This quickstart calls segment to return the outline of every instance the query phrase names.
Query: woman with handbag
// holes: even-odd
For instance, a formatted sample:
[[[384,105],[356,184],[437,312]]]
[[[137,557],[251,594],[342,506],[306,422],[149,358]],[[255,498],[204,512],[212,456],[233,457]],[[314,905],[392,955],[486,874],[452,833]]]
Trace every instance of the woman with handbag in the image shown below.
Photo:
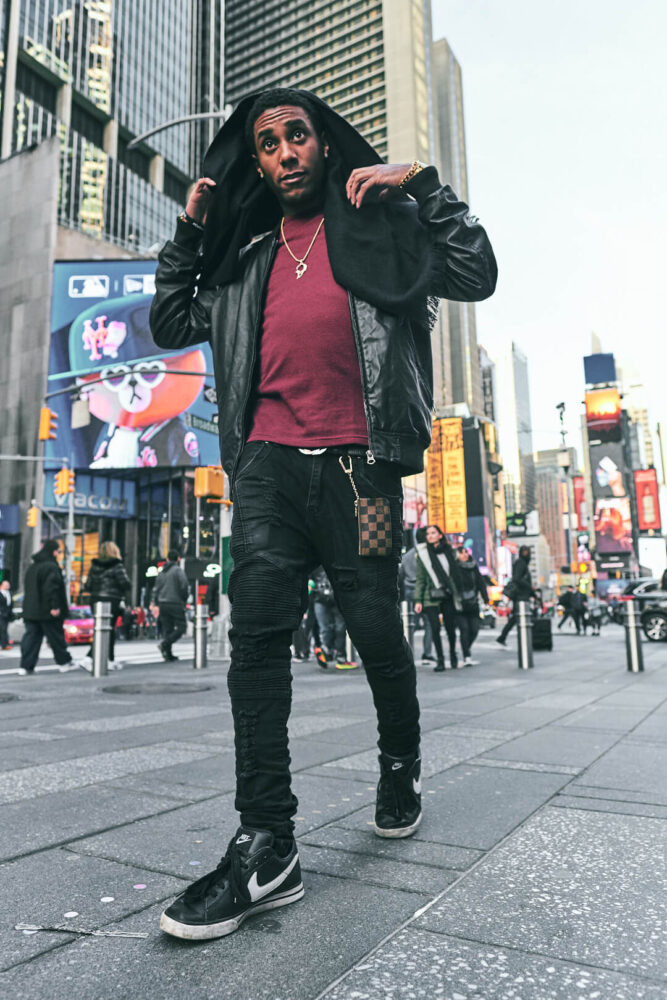
[[[460,598],[453,577],[455,566],[455,558],[454,551],[437,525],[429,525],[426,530],[426,543],[417,544],[417,570],[415,592],[415,610],[417,614],[423,612],[430,622],[437,660],[434,670],[438,673],[447,669],[444,656],[440,631],[440,616],[441,614],[449,644],[451,669],[459,667],[456,651],[456,615],[461,609]]]
[[[131,582],[124,567],[120,550],[113,541],[105,541],[100,547],[99,556],[92,560],[90,571],[83,589],[89,593],[93,607],[100,601],[108,601],[111,605],[111,617],[112,627],[109,634],[109,650],[108,669],[123,669],[114,660],[115,634],[115,624],[118,617],[122,601],[126,598],[131,588]],[[93,645],[81,664],[87,669],[92,669]]]

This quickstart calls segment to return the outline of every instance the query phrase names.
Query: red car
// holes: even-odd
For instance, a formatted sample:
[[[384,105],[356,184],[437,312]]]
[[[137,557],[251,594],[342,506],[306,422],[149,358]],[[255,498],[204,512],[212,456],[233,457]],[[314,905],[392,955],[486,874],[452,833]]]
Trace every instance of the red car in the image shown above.
[[[89,606],[70,606],[68,616],[64,622],[64,629],[65,639],[67,644],[83,644],[92,643],[94,626],[94,620],[92,611]]]

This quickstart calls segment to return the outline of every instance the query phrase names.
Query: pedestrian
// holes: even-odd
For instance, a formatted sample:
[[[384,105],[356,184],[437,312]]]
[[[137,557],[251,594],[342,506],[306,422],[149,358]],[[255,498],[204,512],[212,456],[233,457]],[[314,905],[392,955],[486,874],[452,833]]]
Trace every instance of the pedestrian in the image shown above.
[[[231,658],[228,681],[236,738],[237,805],[242,823],[219,868],[185,892],[162,916],[162,929],[181,938],[211,938],[232,932],[249,913],[294,902],[303,895],[293,819],[298,805],[291,789],[287,729],[291,702],[290,641],[304,608],[307,577],[322,563],[352,639],[362,658],[378,715],[380,770],[374,829],[380,837],[409,837],[421,822],[419,720],[414,661],[402,632],[397,583],[402,531],[402,475],[420,472],[430,437],[432,402],[430,336],[437,296],[461,300],[483,300],[495,290],[496,264],[484,230],[432,167],[421,164],[387,164],[355,130],[320,99],[305,91],[275,90],[243,99],[214,139],[174,237],[160,252],[150,324],[157,344],[171,350],[210,340],[218,392],[221,459],[230,476],[232,497]]]
[[[307,662],[310,658],[312,642],[316,658],[320,664],[324,666],[322,662],[323,652],[321,644],[320,633],[315,611],[316,582],[312,576],[307,583],[308,594],[307,609],[303,615],[298,629],[293,633],[292,644],[294,648],[294,659],[301,662]]]
[[[174,643],[185,634],[187,628],[185,612],[189,589],[188,581],[180,565],[180,553],[175,548],[168,551],[167,561],[159,572],[153,591],[153,615],[159,619],[162,638],[158,646],[164,661],[171,662],[178,660],[172,649]]]
[[[576,623],[576,617],[574,613],[573,599],[574,597],[574,589],[570,584],[564,593],[559,596],[558,603],[563,610],[563,614],[559,623],[556,629],[560,630],[567,620],[571,617]]]
[[[479,632],[480,626],[480,609],[479,600],[480,596],[484,605],[488,605],[488,592],[486,582],[479,569],[477,563],[467,548],[461,546],[456,550],[457,558],[454,576],[461,603],[461,610],[456,612],[456,620],[459,631],[465,667],[477,665],[477,661],[473,661],[471,655],[472,646]]]
[[[25,628],[21,643],[20,675],[33,675],[44,637],[52,649],[56,663],[60,666],[71,665],[73,661],[66,644],[63,625],[69,610],[65,584],[57,556],[60,550],[60,542],[56,539],[48,539],[43,542],[41,550],[32,556],[32,562],[25,575],[24,584],[23,616]]]
[[[327,669],[330,663],[335,663],[336,669],[354,669],[359,665],[353,660],[347,658],[347,635],[345,621],[336,602],[333,588],[323,568],[319,566],[314,575],[314,610],[318,625],[321,643],[320,652],[317,656],[318,661],[323,668]]]
[[[506,645],[507,636],[515,624],[516,618],[515,610],[518,602],[530,602],[531,597],[536,597],[536,592],[533,587],[531,574],[529,565],[531,557],[531,548],[525,545],[520,547],[518,557],[513,566],[511,580],[505,588],[505,594],[512,602],[512,610],[500,635],[495,641],[502,645]]]
[[[5,650],[10,649],[12,644],[9,639],[8,630],[9,624],[13,620],[12,599],[10,585],[9,581],[5,579],[0,582],[0,649]]]
[[[125,616],[121,614],[121,605],[131,592],[131,582],[125,569],[120,550],[114,541],[106,541],[101,544],[98,556],[92,559],[90,569],[84,585],[84,591],[89,594],[93,610],[98,602],[108,602],[111,607],[111,628],[109,632],[108,663],[109,670],[119,670],[123,667],[115,661],[116,628],[119,617],[122,625]],[[80,664],[86,668],[92,670],[94,647],[94,642]]]
[[[592,594],[588,599],[588,609],[589,621],[592,628],[592,636],[599,636],[604,614],[604,606],[602,601],[598,598],[596,594]]]
[[[457,614],[461,611],[461,601],[453,576],[456,561],[453,549],[438,526],[430,524],[426,529],[426,542],[417,544],[417,568],[415,594],[415,609],[417,613],[424,612],[430,623],[437,659],[434,671],[439,672],[446,670],[448,666],[445,660],[440,631],[440,616],[448,638],[451,668],[456,669],[459,665],[456,649]]]
[[[662,575],[661,580],[660,589],[663,593],[667,591],[667,570],[666,568]]]
[[[586,635],[587,609],[587,602],[585,594],[578,590],[575,590],[572,596],[572,615],[574,619],[577,635]]]
[[[421,662],[422,665],[434,663],[435,659],[432,654],[432,633],[430,623],[423,611],[418,615],[415,609],[415,596],[417,565],[417,546],[413,546],[404,553],[399,570],[399,582],[400,600],[408,603],[408,619],[409,643],[414,653],[414,639],[416,630],[420,624],[424,631]],[[416,542],[425,541],[425,534],[424,529],[419,529],[416,533]],[[419,532],[423,532],[422,537]]]

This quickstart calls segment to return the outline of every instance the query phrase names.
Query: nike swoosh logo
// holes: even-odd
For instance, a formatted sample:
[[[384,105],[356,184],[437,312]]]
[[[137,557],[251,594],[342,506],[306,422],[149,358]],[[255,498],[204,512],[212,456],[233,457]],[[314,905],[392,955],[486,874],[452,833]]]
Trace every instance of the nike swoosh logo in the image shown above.
[[[396,762],[392,764],[392,771],[395,771],[403,767],[403,764],[399,762]]]
[[[249,835],[243,834],[235,841],[236,845],[248,842],[252,839]]]
[[[414,791],[417,795],[421,794],[421,780],[417,780],[413,779],[413,787]]]
[[[263,885],[259,885],[256,871],[251,877],[248,882],[248,890],[252,903],[260,899],[276,889],[283,883],[295,867],[298,860],[298,853],[295,856],[287,868],[276,877],[269,882]]]

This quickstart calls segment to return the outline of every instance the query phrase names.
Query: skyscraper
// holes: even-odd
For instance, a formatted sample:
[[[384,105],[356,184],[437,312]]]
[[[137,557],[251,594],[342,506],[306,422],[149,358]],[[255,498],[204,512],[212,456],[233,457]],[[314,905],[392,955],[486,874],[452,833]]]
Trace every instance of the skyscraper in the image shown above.
[[[499,387],[497,413],[504,469],[505,500],[507,512],[529,512],[536,508],[536,489],[533,453],[531,406],[527,359],[516,344],[512,343],[510,350],[497,361],[497,383]]]
[[[222,108],[222,73],[219,55],[223,37],[223,0],[163,0],[159,3],[141,0],[7,0],[0,27],[0,63],[2,67],[2,159],[55,135],[61,141],[58,223],[142,253],[169,235],[212,130],[208,123],[184,125],[161,133],[129,150],[129,141],[158,124],[192,113]]]

